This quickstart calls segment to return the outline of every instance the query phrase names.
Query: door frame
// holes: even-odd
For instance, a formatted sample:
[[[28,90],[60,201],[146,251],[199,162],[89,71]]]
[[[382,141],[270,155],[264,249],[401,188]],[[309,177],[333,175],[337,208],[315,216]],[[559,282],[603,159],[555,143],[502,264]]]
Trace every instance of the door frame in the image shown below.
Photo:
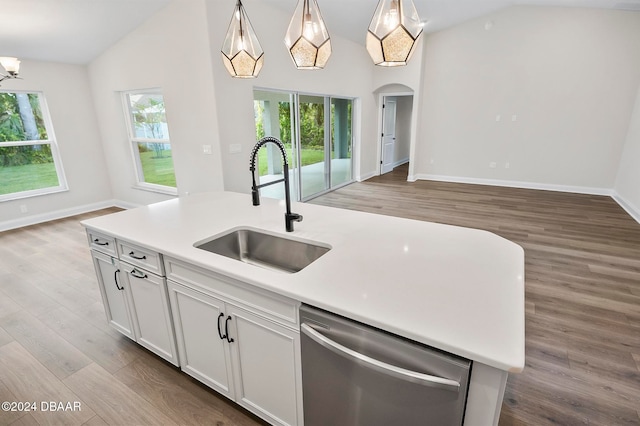
[[[383,129],[384,111],[384,97],[402,97],[413,96],[413,101],[411,118],[410,159],[410,163],[413,159],[414,153],[415,131],[414,133],[415,126],[416,98],[414,91],[406,90],[408,91],[388,92],[382,92],[378,93],[378,116],[377,139],[376,148],[377,146],[377,159],[376,174],[381,176],[382,172]],[[412,174],[411,169],[408,175]],[[397,120],[397,113],[396,115],[396,122]]]
[[[391,159],[385,157],[385,153],[389,144],[388,141],[388,130],[386,125],[387,123],[391,124],[389,111],[392,104],[393,104],[393,121],[392,126],[394,130],[393,135],[393,141],[391,144],[393,147],[393,151],[395,151],[396,130],[397,116],[397,108],[398,98],[395,96],[384,95],[382,103],[382,120],[381,143],[381,150],[380,154],[381,158],[380,165],[380,174],[391,172],[394,167],[393,154]],[[385,167],[390,165],[390,169],[386,169]],[[385,164],[385,159],[388,162]]]

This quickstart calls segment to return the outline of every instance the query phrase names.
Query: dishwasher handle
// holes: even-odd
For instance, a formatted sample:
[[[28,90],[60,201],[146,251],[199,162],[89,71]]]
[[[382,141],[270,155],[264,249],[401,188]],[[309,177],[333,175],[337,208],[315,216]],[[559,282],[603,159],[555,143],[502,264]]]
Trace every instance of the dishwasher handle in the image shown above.
[[[396,378],[425,386],[438,388],[450,391],[459,392],[460,388],[460,383],[456,381],[440,377],[425,374],[395,366],[373,358],[350,349],[334,341],[323,335],[306,323],[301,324],[301,332],[322,346],[341,356],[353,359],[357,363],[382,373]]]

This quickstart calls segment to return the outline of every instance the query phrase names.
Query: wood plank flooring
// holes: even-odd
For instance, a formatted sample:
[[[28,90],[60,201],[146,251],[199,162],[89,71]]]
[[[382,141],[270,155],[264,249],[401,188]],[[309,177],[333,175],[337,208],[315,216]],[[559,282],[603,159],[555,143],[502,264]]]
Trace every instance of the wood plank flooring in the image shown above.
[[[521,425],[640,425],[640,226],[609,197],[473,185],[423,181],[408,183],[406,165],[386,175],[348,186],[313,200],[312,203],[488,230],[520,244],[525,249],[526,367],[522,373],[509,375],[500,421],[500,426]]]
[[[640,226],[608,197],[435,182],[406,183],[406,165],[388,174],[348,186],[318,198],[313,203],[489,230],[523,246],[526,254],[526,368],[521,374],[510,374],[499,425],[640,425]],[[116,211],[111,209],[0,233],[0,401],[39,401],[82,402],[81,412],[0,412],[0,425],[67,424],[105,425],[160,424],[243,426],[265,424],[107,326],[84,231],[78,221]]]
[[[110,328],[107,324],[84,230],[79,224],[81,220],[114,212],[119,209],[107,209],[96,212],[0,233],[0,401],[36,402],[37,411],[10,412],[0,411],[0,425],[187,425],[252,426],[264,423]],[[42,411],[40,404],[44,402],[80,403],[81,411]]]

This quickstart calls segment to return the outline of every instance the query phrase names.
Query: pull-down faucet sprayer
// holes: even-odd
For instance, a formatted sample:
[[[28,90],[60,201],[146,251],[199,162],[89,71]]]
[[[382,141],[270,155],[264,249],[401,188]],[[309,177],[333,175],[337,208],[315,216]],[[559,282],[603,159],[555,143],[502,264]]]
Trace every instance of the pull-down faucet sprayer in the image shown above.
[[[293,222],[301,222],[303,218],[302,215],[291,212],[291,206],[289,188],[289,177],[288,162],[284,145],[278,138],[268,136],[259,140],[252,150],[250,164],[250,170],[252,174],[252,199],[254,207],[260,205],[260,200],[259,189],[277,183],[284,182],[285,190],[286,211],[285,216],[285,225],[287,233],[294,231]],[[273,143],[279,148],[283,161],[283,178],[273,181],[258,185],[256,183],[255,168],[257,156],[259,149],[267,143]]]

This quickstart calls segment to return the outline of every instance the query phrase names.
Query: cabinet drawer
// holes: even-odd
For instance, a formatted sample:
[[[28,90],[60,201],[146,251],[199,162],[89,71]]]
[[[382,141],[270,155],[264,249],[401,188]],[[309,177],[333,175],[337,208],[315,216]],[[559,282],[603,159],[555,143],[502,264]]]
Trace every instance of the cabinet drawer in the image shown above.
[[[89,244],[91,249],[107,254],[111,256],[117,257],[116,248],[116,243],[115,238],[92,230],[87,228],[87,233]]]
[[[145,269],[148,271],[156,274],[162,276],[164,275],[164,270],[161,257],[159,253],[153,251],[125,241],[118,240],[117,243],[120,261],[122,260]]]
[[[191,288],[233,301],[264,317],[274,320],[283,325],[298,329],[298,312],[299,302],[293,300],[218,274],[214,272],[171,258],[165,257],[164,261],[167,278],[186,285]]]

